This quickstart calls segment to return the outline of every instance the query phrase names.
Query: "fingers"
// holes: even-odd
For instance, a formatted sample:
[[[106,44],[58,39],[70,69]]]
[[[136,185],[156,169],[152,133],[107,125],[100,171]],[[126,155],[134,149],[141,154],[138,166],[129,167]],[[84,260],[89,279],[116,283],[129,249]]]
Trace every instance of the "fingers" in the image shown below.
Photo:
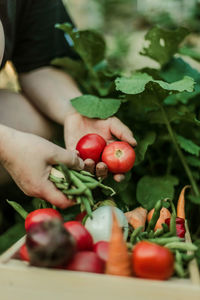
[[[64,209],[75,204],[76,203],[72,200],[69,200],[63,193],[56,188],[54,184],[47,180],[47,182],[45,182],[45,188],[44,186],[40,197],[45,200],[49,202],[53,205],[60,208],[60,209]]]
[[[77,155],[77,151],[75,151],[67,150],[58,146],[55,146],[55,150],[53,155],[50,160],[49,163],[54,164],[61,163],[66,164],[69,168],[77,170],[82,170],[84,167],[84,163],[82,159]]]
[[[92,174],[94,174],[95,170],[95,163],[91,158],[90,160],[89,158],[85,160],[84,163],[84,170],[90,172]]]
[[[125,179],[125,175],[123,174],[116,174],[113,176],[115,181],[118,182],[120,182],[124,180]]]
[[[110,128],[111,132],[112,135],[116,137],[120,140],[128,142],[130,145],[135,146],[137,145],[137,143],[134,137],[133,138],[133,134],[129,128],[125,125],[117,118],[113,117],[111,120]]]
[[[106,164],[102,162],[99,162],[96,166],[96,175],[99,179],[100,176],[102,178],[106,178],[108,173],[108,168]]]

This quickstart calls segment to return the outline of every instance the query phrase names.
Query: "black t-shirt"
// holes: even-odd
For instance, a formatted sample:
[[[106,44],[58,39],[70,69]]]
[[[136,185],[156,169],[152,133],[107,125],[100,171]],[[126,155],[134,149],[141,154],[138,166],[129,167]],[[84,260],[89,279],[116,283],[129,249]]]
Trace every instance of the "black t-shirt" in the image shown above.
[[[63,32],[53,27],[57,23],[71,22],[70,18],[65,9],[61,0],[0,0],[0,19],[3,25],[5,38],[5,51],[1,68],[4,66],[7,60],[11,60],[13,63],[18,73],[27,72],[43,66],[49,65],[52,59],[56,57],[69,56],[73,57],[74,55],[73,51],[67,43]]]

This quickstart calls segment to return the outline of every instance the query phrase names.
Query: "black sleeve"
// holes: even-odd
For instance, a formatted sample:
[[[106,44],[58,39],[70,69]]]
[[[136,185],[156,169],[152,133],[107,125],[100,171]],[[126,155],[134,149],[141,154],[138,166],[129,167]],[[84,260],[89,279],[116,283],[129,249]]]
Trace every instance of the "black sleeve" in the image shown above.
[[[43,66],[48,66],[53,58],[66,56],[75,57],[75,55],[65,39],[63,32],[53,26],[57,23],[72,22],[64,7],[62,0],[36,0],[28,1],[26,0],[21,8],[21,12],[17,21],[17,28],[15,46],[12,58],[13,63],[18,73],[31,71]]]

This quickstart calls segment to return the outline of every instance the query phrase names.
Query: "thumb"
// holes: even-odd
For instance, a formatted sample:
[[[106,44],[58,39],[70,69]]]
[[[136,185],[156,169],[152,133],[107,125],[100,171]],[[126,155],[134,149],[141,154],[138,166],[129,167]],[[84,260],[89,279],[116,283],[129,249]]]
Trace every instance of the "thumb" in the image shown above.
[[[53,183],[48,180],[47,180],[44,185],[42,190],[41,197],[43,199],[59,208],[64,209],[75,204],[75,202],[74,201],[67,198],[62,192],[57,189]]]
[[[67,150],[63,148],[56,145],[55,144],[55,149],[54,154],[49,160],[48,162],[51,164],[55,164],[60,163],[66,164],[69,168],[77,170],[82,170],[84,167],[84,163],[82,159],[77,155],[77,151]]]

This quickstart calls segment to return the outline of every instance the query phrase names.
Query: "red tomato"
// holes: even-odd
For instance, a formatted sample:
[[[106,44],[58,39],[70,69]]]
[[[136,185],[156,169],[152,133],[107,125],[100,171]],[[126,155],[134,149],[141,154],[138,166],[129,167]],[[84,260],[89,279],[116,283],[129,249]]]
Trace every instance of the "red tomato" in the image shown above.
[[[105,147],[103,152],[102,155],[102,161],[107,165],[110,172],[115,173],[125,173],[129,171],[133,166],[135,161],[135,152],[133,148],[127,143],[125,142],[117,141],[111,143]]]
[[[80,252],[77,252],[69,263],[66,268],[67,270],[78,271],[86,272],[99,273],[103,273],[104,271],[104,263],[97,255],[97,254],[91,251],[84,251]]]
[[[28,252],[26,245],[27,244],[23,244],[20,249],[19,251],[20,259],[23,260],[28,261],[29,263],[30,260]]]
[[[162,246],[152,243],[144,241],[140,241],[134,248],[132,257],[133,263],[133,270],[134,274],[138,277],[144,278],[161,280],[165,280],[171,277],[174,271],[174,256],[170,250]]]
[[[87,134],[81,138],[77,144],[76,148],[79,152],[80,157],[84,160],[88,158],[89,158],[95,161],[95,163],[98,163],[100,160],[101,154],[106,145],[106,142],[100,135],[96,134]]]
[[[70,221],[64,223],[64,226],[67,231],[69,231],[76,241],[77,245],[77,249],[78,251],[91,250],[93,249],[93,239],[91,235],[87,229],[78,221]]]
[[[108,257],[109,242],[105,241],[100,241],[96,243],[95,242],[93,249],[93,251],[97,254],[100,259],[101,259],[105,262],[107,261]]]
[[[25,220],[25,228],[27,232],[31,226],[34,224],[39,223],[41,222],[50,220],[55,219],[63,220],[61,215],[57,210],[50,208],[46,208],[42,209],[38,209],[29,213]]]

